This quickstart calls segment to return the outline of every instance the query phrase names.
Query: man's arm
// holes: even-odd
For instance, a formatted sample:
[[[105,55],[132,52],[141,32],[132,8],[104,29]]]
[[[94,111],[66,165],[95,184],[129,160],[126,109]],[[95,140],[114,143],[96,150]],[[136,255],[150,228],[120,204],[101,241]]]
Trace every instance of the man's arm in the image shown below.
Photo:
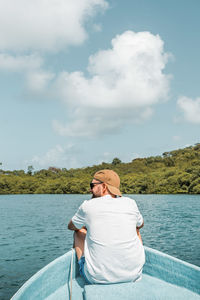
[[[144,225],[144,221],[143,221],[142,225],[136,227],[138,230],[142,228]]]
[[[144,225],[144,220],[141,226],[137,226],[136,229],[137,234],[142,244],[143,244],[141,235],[139,229],[141,229]]]
[[[75,227],[75,226],[72,221],[71,219],[68,225],[68,228],[69,230],[78,231],[79,229]]]

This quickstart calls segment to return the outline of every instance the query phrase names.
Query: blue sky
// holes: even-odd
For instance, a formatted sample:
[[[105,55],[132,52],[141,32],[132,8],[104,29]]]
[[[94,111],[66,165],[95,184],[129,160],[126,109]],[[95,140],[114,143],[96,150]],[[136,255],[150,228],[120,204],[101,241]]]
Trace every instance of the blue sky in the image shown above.
[[[200,124],[199,56],[200,44],[200,22],[199,18],[200,4],[199,0],[188,1],[184,0],[171,1],[143,0],[137,1],[75,0],[19,0],[14,8],[12,0],[0,0],[0,76],[1,106],[0,129],[0,161],[3,169],[25,169],[31,164],[36,170],[53,166],[67,169],[97,164],[103,161],[112,162],[113,157],[118,157],[126,163],[137,157],[160,155],[164,152],[180,148],[200,142],[199,134]]]

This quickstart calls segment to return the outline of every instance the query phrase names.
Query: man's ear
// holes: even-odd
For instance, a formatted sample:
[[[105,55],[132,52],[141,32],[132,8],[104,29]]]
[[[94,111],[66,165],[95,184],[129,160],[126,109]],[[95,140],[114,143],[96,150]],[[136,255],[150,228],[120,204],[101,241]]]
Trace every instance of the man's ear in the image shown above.
[[[108,191],[108,189],[105,183],[102,184],[103,190],[104,193]]]

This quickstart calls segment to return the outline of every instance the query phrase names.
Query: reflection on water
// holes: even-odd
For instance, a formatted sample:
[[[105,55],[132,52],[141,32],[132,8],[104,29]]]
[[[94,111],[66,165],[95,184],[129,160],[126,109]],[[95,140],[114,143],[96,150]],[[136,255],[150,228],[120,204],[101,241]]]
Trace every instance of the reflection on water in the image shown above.
[[[0,201],[0,300],[9,299],[24,282],[37,271],[54,259],[69,250],[72,246],[72,239],[73,233],[66,229],[69,220],[84,199],[90,199],[91,195],[0,195]],[[144,217],[145,225],[141,232],[144,244],[147,246],[152,247],[181,259],[200,266],[200,251],[199,247],[200,233],[199,227],[200,213],[200,195],[131,195],[136,201],[140,210]]]

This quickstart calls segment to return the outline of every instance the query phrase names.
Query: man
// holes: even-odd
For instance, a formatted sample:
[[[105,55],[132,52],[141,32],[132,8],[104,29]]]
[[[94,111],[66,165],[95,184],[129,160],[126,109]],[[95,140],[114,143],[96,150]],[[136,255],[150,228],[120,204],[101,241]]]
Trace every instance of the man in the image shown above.
[[[144,249],[140,238],[139,230],[143,225],[143,218],[138,209],[137,205],[133,199],[126,197],[122,197],[121,193],[119,189],[120,185],[120,179],[116,172],[109,170],[102,170],[95,173],[90,186],[92,194],[92,199],[84,201],[76,213],[68,224],[68,229],[75,231],[74,240],[74,245],[76,252],[80,269],[80,273],[88,283],[113,283],[130,281],[134,281],[140,278],[145,260]]]

